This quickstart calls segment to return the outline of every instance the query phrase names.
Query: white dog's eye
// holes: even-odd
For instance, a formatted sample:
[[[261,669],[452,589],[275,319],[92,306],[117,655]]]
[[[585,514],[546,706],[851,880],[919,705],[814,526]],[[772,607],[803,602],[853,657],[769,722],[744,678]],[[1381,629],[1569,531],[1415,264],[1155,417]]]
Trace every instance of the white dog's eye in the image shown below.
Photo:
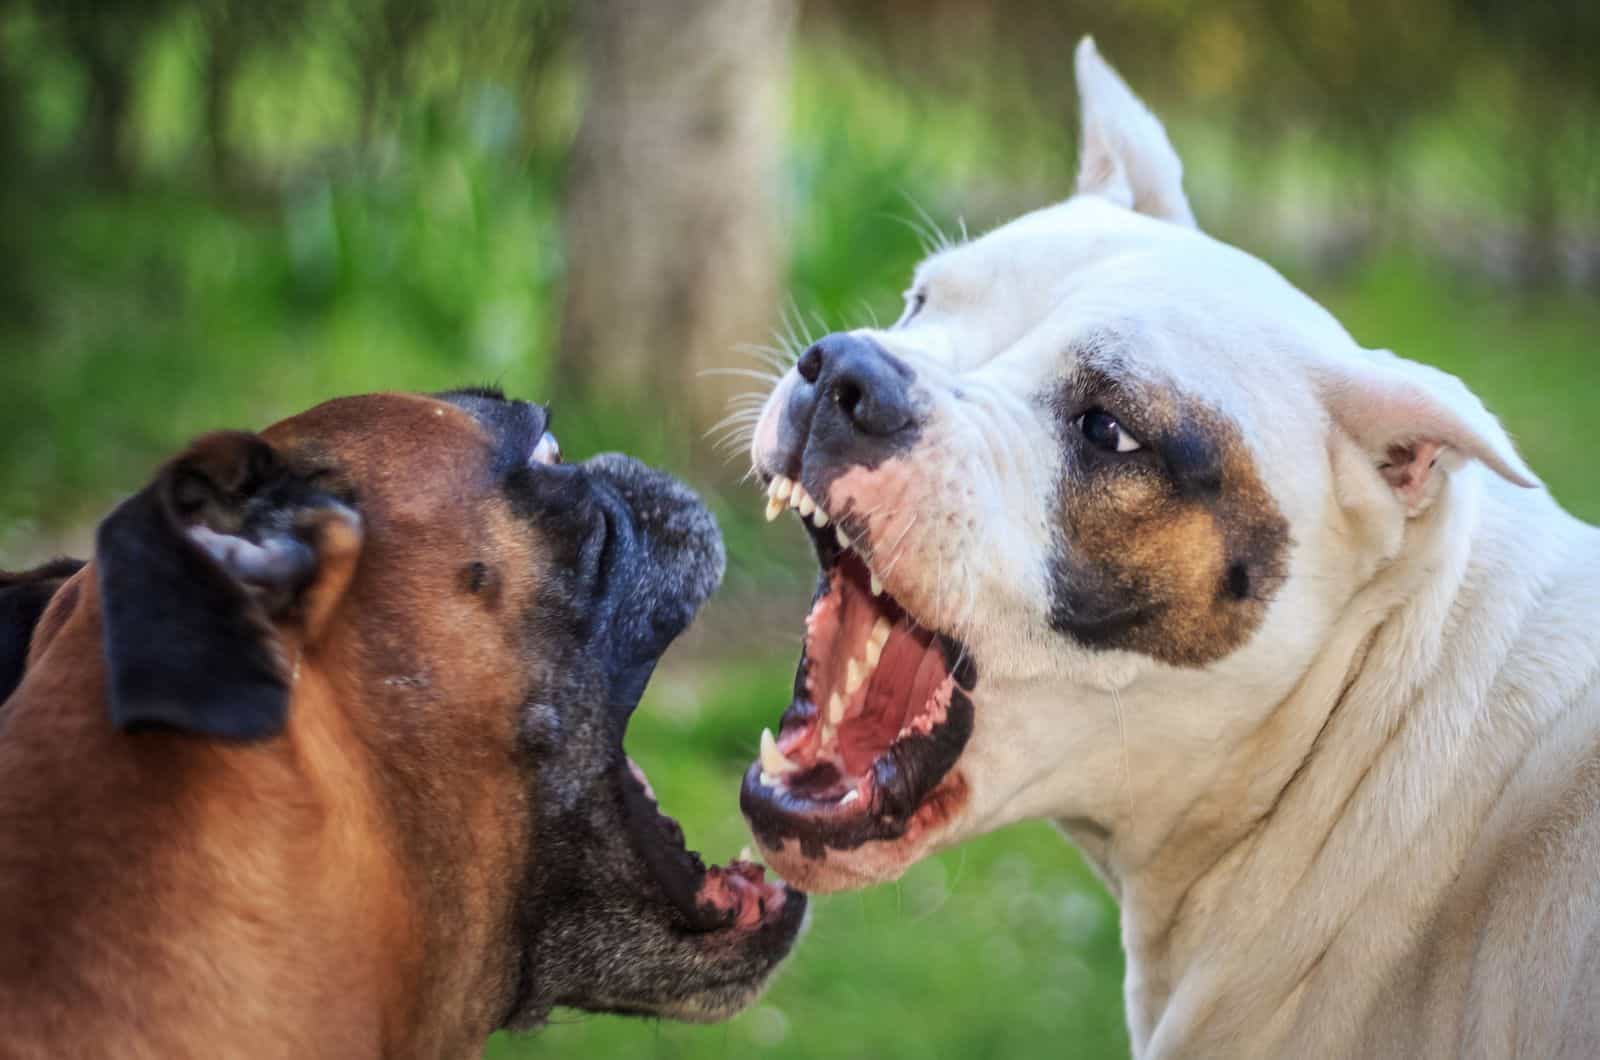
[[[900,319],[896,322],[895,326],[900,327],[909,323],[923,308],[927,300],[926,292],[920,291],[912,291],[905,294],[905,309]]]
[[[1087,439],[1099,448],[1120,453],[1132,452],[1143,448],[1140,442],[1124,429],[1113,416],[1101,409],[1091,409],[1080,416],[1077,421],[1079,428]]]
[[[537,464],[552,465],[561,463],[561,452],[559,444],[555,436],[547,430],[540,437],[533,450],[529,460],[530,464]]]

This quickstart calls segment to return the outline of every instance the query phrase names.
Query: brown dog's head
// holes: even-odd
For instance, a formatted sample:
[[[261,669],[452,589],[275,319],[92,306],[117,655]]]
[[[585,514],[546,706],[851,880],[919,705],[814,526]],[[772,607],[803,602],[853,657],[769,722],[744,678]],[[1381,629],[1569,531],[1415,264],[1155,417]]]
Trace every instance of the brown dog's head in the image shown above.
[[[379,823],[405,879],[427,977],[462,984],[469,1006],[497,1025],[529,1027],[557,1005],[705,1020],[728,1016],[752,1000],[789,949],[802,923],[805,900],[744,863],[706,869],[672,820],[658,813],[644,777],[622,752],[623,731],[658,658],[717,586],[724,562],[715,523],[692,493],[671,478],[618,454],[561,464],[544,408],[475,389],[436,396],[376,395],[332,401],[256,434],[203,437],[101,525],[95,554],[112,720],[123,730],[174,730],[222,741],[288,741],[325,711],[315,730],[345,732],[374,778]]]

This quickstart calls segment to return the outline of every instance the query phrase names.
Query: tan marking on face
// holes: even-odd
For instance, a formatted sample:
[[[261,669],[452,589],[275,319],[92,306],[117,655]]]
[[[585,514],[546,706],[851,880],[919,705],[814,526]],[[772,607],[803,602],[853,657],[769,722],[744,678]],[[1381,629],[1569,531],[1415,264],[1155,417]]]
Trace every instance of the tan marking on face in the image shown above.
[[[1201,666],[1238,649],[1261,624],[1273,593],[1285,574],[1289,536],[1287,523],[1262,482],[1251,455],[1232,422],[1204,406],[1142,395],[1134,403],[1149,451],[1126,461],[1102,458],[1086,470],[1068,468],[1059,492],[1059,522],[1064,534],[1069,595],[1076,595],[1082,613],[1134,616],[1133,621],[1090,645],[1140,652],[1176,666]],[[1160,466],[1164,453],[1204,454],[1201,467]]]

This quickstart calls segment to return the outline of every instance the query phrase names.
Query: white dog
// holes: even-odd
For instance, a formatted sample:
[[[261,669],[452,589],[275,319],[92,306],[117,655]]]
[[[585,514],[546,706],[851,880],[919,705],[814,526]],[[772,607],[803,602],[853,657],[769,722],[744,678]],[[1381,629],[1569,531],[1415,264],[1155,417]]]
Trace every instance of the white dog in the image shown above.
[[[792,704],[746,778],[741,801],[767,860],[790,881],[821,892],[893,879],[923,855],[1020,819],[1053,818],[1097,867],[1122,905],[1128,1026],[1140,1057],[1600,1056],[1600,534],[1563,513],[1526,468],[1497,422],[1455,377],[1357,344],[1330,315],[1257,259],[1197,232],[1163,128],[1085,40],[1076,57],[1084,127],[1077,195],[924,261],[895,326],[830,335],[808,350],[772,391],[753,437],[753,462],[768,485],[770,517],[791,506],[807,522],[823,568]]]

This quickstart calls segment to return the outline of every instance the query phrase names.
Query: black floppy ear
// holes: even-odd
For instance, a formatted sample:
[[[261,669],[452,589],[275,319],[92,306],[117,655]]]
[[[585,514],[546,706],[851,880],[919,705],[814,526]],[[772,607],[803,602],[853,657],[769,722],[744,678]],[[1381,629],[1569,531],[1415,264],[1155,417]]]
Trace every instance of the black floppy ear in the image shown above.
[[[20,682],[35,628],[52,598],[61,585],[84,565],[82,560],[60,558],[27,571],[12,573],[0,572],[0,703],[7,699]]]
[[[351,506],[289,467],[264,439],[249,433],[227,432],[204,436],[164,468],[148,487],[122,504],[98,527],[96,554],[111,720],[120,729],[163,725],[196,734],[234,740],[259,740],[278,735],[286,719],[293,665],[284,655],[282,630],[295,623],[304,641],[348,582],[360,540],[360,523]]]

